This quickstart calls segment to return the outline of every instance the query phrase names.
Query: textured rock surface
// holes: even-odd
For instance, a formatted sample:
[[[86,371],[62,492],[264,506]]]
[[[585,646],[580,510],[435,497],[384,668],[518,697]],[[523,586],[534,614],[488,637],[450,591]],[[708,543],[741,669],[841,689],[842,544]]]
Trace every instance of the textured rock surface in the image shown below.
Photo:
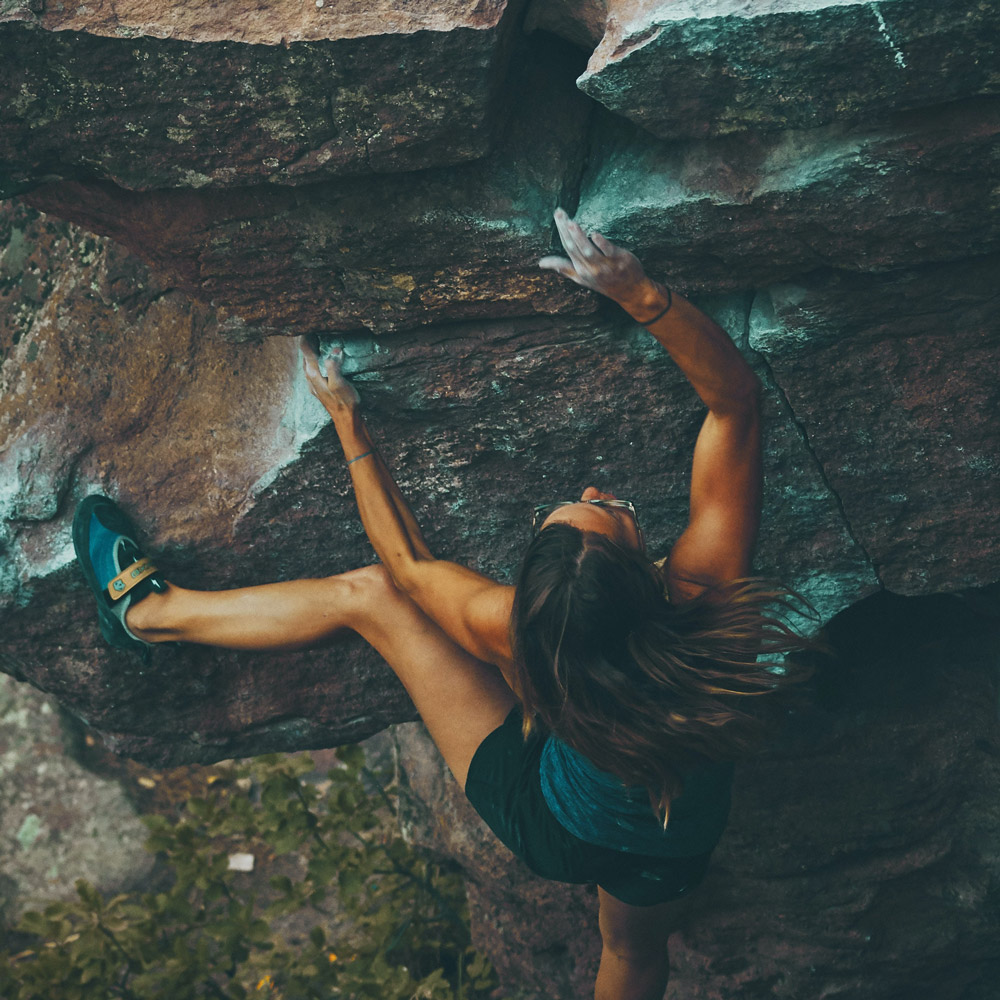
[[[531,0],[528,7],[525,23],[526,31],[545,30],[590,51],[601,41],[607,27],[609,0]],[[613,10],[614,0],[609,1]]]
[[[213,311],[171,291],[121,248],[58,222],[21,209],[5,213],[0,225],[7,248],[0,263],[3,282],[0,322],[4,352],[0,401],[0,493],[8,541],[24,536],[23,559],[7,565],[30,577],[67,558],[65,524],[50,530],[70,491],[85,482],[121,483],[124,498],[161,496],[159,530],[190,544],[226,537],[234,511],[250,502],[275,468],[296,455],[300,444],[326,422],[326,415],[307,394],[299,393],[298,355],[291,341],[277,340],[233,350],[212,333],[217,324]]]
[[[1000,83],[996,38],[1000,27],[1000,11],[991,3],[940,4],[932,0],[885,0],[877,3],[842,0],[680,0],[609,0],[606,32],[579,83],[583,90],[612,110],[664,138],[812,127],[840,120],[867,120],[895,110],[932,105],[978,93],[997,93]]]
[[[211,194],[176,190],[136,194],[108,184],[52,184],[34,191],[28,198],[34,206],[115,238],[157,268],[169,270],[181,288],[226,308],[232,336],[406,327],[435,321],[594,309],[594,303],[553,275],[538,271],[536,260],[549,251],[553,237],[551,211],[567,193],[582,167],[589,102],[572,87],[573,54],[558,48],[531,64],[520,58],[513,91],[519,111],[507,124],[495,156],[470,166],[374,179],[354,179],[294,189],[272,185]]]
[[[339,572],[370,561],[332,431],[306,393],[291,341],[272,335],[311,332],[340,338],[387,456],[438,553],[509,581],[525,538],[526,508],[592,484],[635,498],[654,552],[665,551],[687,517],[686,472],[701,410],[667,357],[615,310],[535,267],[553,245],[551,210],[559,203],[637,252],[657,275],[696,295],[745,349],[767,385],[766,515],[757,566],[804,590],[826,619],[883,585],[910,595],[962,590],[998,580],[997,447],[1000,132],[995,4],[703,4],[608,2],[258,5],[116,3],[79,6],[9,1],[0,5],[0,188],[32,190],[0,208],[0,668],[52,694],[120,751],[157,765],[347,742],[414,715],[391,671],[357,641],[277,656],[159,648],[147,666],[103,647],[67,542],[73,504],[97,488],[123,500],[175,581],[209,589]],[[778,749],[743,768],[737,812],[693,923],[673,949],[684,995],[995,1000],[995,696],[980,649],[949,638],[906,683],[888,660],[852,662],[840,688],[799,718]],[[451,820],[445,847],[469,865],[477,935],[497,942],[497,965],[530,992],[588,996],[595,944],[591,892],[541,887],[496,856],[453,793],[430,779],[430,807]],[[888,642],[916,629],[909,620],[884,619]],[[604,35],[586,73],[584,53]]]
[[[286,338],[229,347],[217,338],[211,311],[154,286],[144,268],[107,241],[90,239],[80,260],[79,231],[19,213],[12,221],[27,274],[51,275],[59,252],[71,254],[59,285],[20,281],[8,289],[9,353],[4,365],[5,482],[11,483],[6,517],[7,647],[33,682],[56,695],[126,752],[160,765],[359,738],[412,711],[383,666],[351,646],[274,656],[158,648],[149,670],[102,646],[92,619],[91,600],[70,560],[69,523],[77,499],[98,488],[119,497],[146,531],[172,580],[208,588],[335,573],[370,561],[331,428],[316,417]],[[526,539],[527,514],[536,496],[571,496],[591,481],[636,498],[653,552],[663,552],[683,526],[687,508],[686,466],[701,417],[693,395],[663,351],[611,313],[599,321],[522,320],[342,341],[373,422],[436,551],[508,580]],[[775,393],[770,402],[768,504],[775,514],[761,538],[761,568],[798,586],[828,615],[878,584],[798,430]],[[124,269],[138,297],[129,308],[107,308],[96,293]],[[737,297],[706,302],[729,329],[746,330],[751,300]],[[26,400],[36,400],[46,419],[39,421]]]
[[[1000,101],[990,98],[891,116],[878,124],[666,143],[605,114],[591,116],[585,100],[565,84],[574,60],[562,51],[557,59],[524,69],[515,94],[521,111],[507,124],[498,154],[481,164],[378,179],[357,179],[293,190],[268,186],[209,195],[187,191],[129,193],[107,184],[52,184],[30,194],[32,205],[117,239],[159,270],[170,270],[180,288],[226,308],[233,334],[398,328],[438,321],[585,310],[593,305],[551,275],[538,273],[534,262],[551,247],[550,211],[559,201],[578,202],[583,223],[642,249],[649,265],[686,290],[721,291],[759,287],[825,266],[870,272],[1000,249],[996,188],[1000,173]]]
[[[819,677],[814,698],[793,714],[782,736],[767,752],[737,767],[732,818],[682,928],[670,941],[673,972],[668,997],[714,1000],[849,997],[853,1000],[994,1000],[1000,963],[997,875],[1000,865],[1000,748],[996,710],[1000,627],[995,593],[982,599],[993,615],[985,618],[956,598],[901,599],[879,594],[836,619],[831,632],[840,659]],[[518,999],[585,996],[600,946],[595,924],[596,896],[591,888],[554,885],[534,877],[504,849],[475,815],[420,726],[396,729],[399,756],[416,800],[407,827],[408,836],[458,860],[473,873],[469,887],[477,943],[494,956],[503,980],[523,988]]]
[[[0,78],[0,193],[30,186],[45,175],[106,177],[129,189],[247,185],[272,180],[286,185],[341,174],[412,170],[477,158],[489,147],[492,111],[516,14],[505,0],[458,0],[430,5],[333,1],[322,5],[286,0],[277,4],[209,3],[160,4],[137,0],[88,4],[4,4],[0,11],[0,50],[5,56]]]
[[[821,268],[878,273],[914,263],[953,260],[996,251],[1000,244],[996,188],[1000,173],[1000,99],[987,98],[887,116],[876,125],[832,125],[821,128],[725,137],[721,139],[663,142],[606,114],[596,117],[592,152],[582,180],[578,214],[582,224],[614,238],[642,244],[649,266],[670,275],[682,287],[714,290],[766,285]]]
[[[33,688],[0,675],[0,783],[4,796],[0,825],[0,927],[27,909],[39,907],[57,898],[75,898],[74,879],[84,877],[112,894],[140,885],[152,867],[153,857],[143,849],[147,832],[117,782],[91,774],[66,754],[57,706]]]
[[[995,416],[1000,409],[1000,346],[997,342],[997,292],[1000,287],[1000,258],[988,256],[957,263],[908,269],[880,277],[822,273],[800,283],[775,286],[757,298],[750,318],[750,343],[765,355],[823,468],[824,479],[841,501],[853,535],[866,552],[884,585],[896,593],[913,594],[989,583],[1000,565],[1000,449]]]
[[[108,655],[94,628],[90,602],[70,561],[69,518],[78,498],[100,489],[119,498],[172,555],[164,565],[206,586],[265,579],[345,570],[371,557],[363,550],[357,523],[338,536],[345,553],[322,566],[314,553],[327,551],[332,527],[322,519],[329,502],[346,514],[343,478],[322,502],[323,485],[310,491],[311,529],[301,525],[289,493],[240,541],[233,536],[241,516],[300,449],[328,420],[303,387],[296,348],[285,338],[232,348],[212,333],[213,311],[157,284],[139,262],[113,245],[52,221],[39,221],[22,210],[7,217],[8,246],[17,248],[18,281],[8,280],[5,294],[0,463],[3,504],[4,651],[12,657],[4,668],[54,694],[83,718],[109,734],[124,732],[122,749],[155,761],[217,759],[244,745],[247,753],[305,743],[340,742],[372,732],[412,710],[386,668],[362,653],[357,672],[330,675],[323,651],[292,659],[305,671],[301,686],[288,685],[282,656],[260,657],[245,670],[230,656],[195,652],[193,661],[159,652],[150,671],[129,656]],[[300,539],[312,535],[305,556],[295,548],[273,547],[282,534],[260,530],[273,517]],[[269,554],[261,568],[246,554],[258,546]],[[341,721],[325,729],[324,711]],[[375,694],[367,708],[359,706],[367,690]]]

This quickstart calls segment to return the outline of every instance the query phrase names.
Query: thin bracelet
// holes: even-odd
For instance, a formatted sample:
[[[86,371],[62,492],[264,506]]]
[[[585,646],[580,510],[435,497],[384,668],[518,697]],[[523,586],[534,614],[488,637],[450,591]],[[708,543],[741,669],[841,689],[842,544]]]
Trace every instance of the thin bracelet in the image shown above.
[[[661,319],[672,307],[672,293],[669,286],[663,286],[667,292],[668,302],[665,308],[648,321],[643,321],[641,325],[646,326],[650,326]]]
[[[348,460],[346,464],[349,466],[350,465],[374,454],[374,450],[370,450],[352,459]]]

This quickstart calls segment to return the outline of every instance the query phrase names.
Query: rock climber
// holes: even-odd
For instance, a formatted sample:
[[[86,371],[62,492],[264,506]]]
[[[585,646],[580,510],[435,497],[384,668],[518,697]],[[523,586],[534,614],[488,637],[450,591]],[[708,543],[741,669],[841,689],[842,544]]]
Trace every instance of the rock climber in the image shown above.
[[[399,676],[442,756],[474,807],[501,840],[540,877],[597,885],[602,952],[595,988],[596,1000],[661,1000],[668,980],[667,942],[727,823],[734,760],[758,738],[762,723],[756,705],[794,680],[794,669],[776,669],[770,657],[801,645],[770,610],[788,594],[751,577],[751,560],[761,516],[760,382],[725,332],[683,296],[647,276],[636,256],[556,211],[555,222],[566,256],[544,257],[539,265],[615,301],[665,348],[707,408],[692,456],[689,522],[663,561],[648,554],[633,504],[588,485],[577,499],[538,504],[532,511],[533,534],[514,586],[502,585],[461,565],[435,558],[366,426],[358,394],[342,373],[337,355],[322,362],[313,345],[303,341],[304,370],[310,389],[332,417],[377,564],[328,578],[295,580],[221,592],[197,592],[167,581],[136,543],[134,526],[111,500],[94,495],[81,502],[73,527],[78,558],[97,600],[102,632],[114,645],[137,649],[169,640],[245,650],[284,650],[305,647],[351,628],[371,644]]]

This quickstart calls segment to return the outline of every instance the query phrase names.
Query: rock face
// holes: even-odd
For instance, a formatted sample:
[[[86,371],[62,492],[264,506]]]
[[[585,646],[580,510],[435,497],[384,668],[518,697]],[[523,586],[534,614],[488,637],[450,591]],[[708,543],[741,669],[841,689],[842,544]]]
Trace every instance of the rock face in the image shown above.
[[[55,898],[75,897],[73,881],[85,877],[112,894],[141,886],[152,867],[154,857],[143,848],[148,832],[116,781],[90,773],[66,755],[57,706],[35,690],[6,676],[0,677],[0,774],[5,796],[0,825],[0,926],[12,923],[24,910],[40,908]]]
[[[750,319],[750,344],[765,353],[797,416],[811,429],[810,442],[833,492],[840,497],[853,534],[872,561],[884,586],[897,593],[918,594],[937,589],[931,581],[947,573],[954,586],[982,584],[996,571],[998,552],[979,532],[991,533],[997,512],[998,452],[994,414],[1000,404],[1000,359],[995,338],[998,325],[993,301],[1000,283],[1000,257],[988,256],[960,262],[903,269],[878,277],[825,273],[796,284],[777,285],[756,299]],[[969,489],[969,482],[983,482],[983,493]],[[982,501],[989,512],[975,510]]]
[[[370,329],[384,331],[432,322],[592,310],[595,304],[566,283],[537,269],[536,260],[548,251],[552,240],[551,210],[580,171],[585,154],[584,125],[590,113],[587,100],[572,87],[575,59],[559,50],[534,64],[520,60],[513,85],[520,112],[506,123],[496,155],[470,166],[372,178],[354,178],[305,188],[270,185],[211,192],[183,190],[131,192],[106,183],[80,182],[43,185],[26,197],[31,204],[115,238],[159,269],[169,272],[179,287],[197,297],[210,299],[226,309],[225,325],[233,337]]]
[[[0,95],[4,108],[0,190],[12,191],[45,174],[100,176],[132,189],[298,183],[346,173],[380,173],[415,169],[478,158],[490,145],[490,119],[516,13],[506,0],[453,0],[424,11],[390,2],[307,4],[289,0],[260,6],[237,2],[164,5],[140,0],[125,3],[101,2],[68,10],[60,4],[5,4],[0,10],[0,44],[5,56]]]
[[[834,121],[875,119],[889,111],[939,104],[957,98],[998,92],[996,39],[1000,17],[995,5],[980,3],[941,4],[928,0],[892,0],[877,3],[824,0],[663,0],[639,3],[633,0],[608,0],[606,31],[579,83],[586,93],[655,134],[667,138],[819,126]]]
[[[147,665],[102,646],[68,540],[74,504],[96,489],[117,497],[135,518],[171,580],[210,589],[337,573],[371,561],[331,427],[305,389],[292,333],[339,341],[386,455],[437,553],[510,581],[534,504],[594,485],[636,500],[653,553],[664,553],[686,522],[689,455],[703,414],[664,351],[614,309],[535,265],[555,244],[550,212],[559,204],[624,246],[720,320],[767,385],[766,511],[757,568],[802,590],[826,620],[880,588],[920,596],[989,586],[1000,578],[1000,443],[997,438],[1000,257],[1000,81],[995,4],[636,3],[631,0],[280,4],[99,2],[81,6],[8,0],[0,5],[0,196],[21,195],[0,205],[0,669],[53,695],[121,752],[158,766],[353,741],[415,715],[392,671],[357,640],[273,656],[160,647]],[[919,996],[933,964],[877,915],[915,911],[903,873],[940,863],[912,883],[942,897],[947,939],[986,969],[988,881],[961,881],[976,865],[995,873],[973,805],[958,809],[932,837],[921,831],[920,776],[933,764],[932,811],[986,774],[988,682],[969,675],[969,697],[936,689],[929,666],[919,711],[886,702],[859,724],[854,701],[812,710],[771,756],[744,766],[740,814],[703,896],[706,916],[674,950],[690,996]],[[510,985],[587,996],[595,952],[591,891],[534,887],[516,870],[500,891],[492,849],[450,791],[432,783],[424,798],[456,819],[443,848],[469,865],[475,917]],[[978,711],[958,747],[941,734],[921,745],[916,719],[940,696],[951,720]],[[839,776],[860,770],[859,746],[898,767],[902,800],[878,774],[860,799]],[[927,996],[992,1000],[970,972]],[[832,798],[819,801],[792,759],[815,757]],[[882,813],[873,826],[846,826],[836,795]],[[536,918],[561,931],[551,955],[524,930]],[[909,817],[887,845],[878,826],[893,803]]]

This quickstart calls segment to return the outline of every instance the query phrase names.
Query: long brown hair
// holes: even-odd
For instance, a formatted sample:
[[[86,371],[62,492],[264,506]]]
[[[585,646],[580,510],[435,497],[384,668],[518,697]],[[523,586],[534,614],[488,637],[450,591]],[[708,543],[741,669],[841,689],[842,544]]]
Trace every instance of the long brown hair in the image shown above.
[[[740,580],[678,605],[669,603],[662,573],[642,552],[619,545],[606,536],[557,523],[540,532],[527,551],[519,573],[511,622],[515,692],[522,703],[525,736],[538,722],[590,760],[596,767],[621,779],[626,785],[646,787],[655,810],[666,824],[670,801],[683,790],[679,769],[703,756],[713,760],[733,759],[753,748],[767,731],[767,712],[759,711],[757,696],[773,694],[804,678],[808,669],[774,659],[781,653],[815,646],[795,633],[780,616],[782,610],[796,607],[794,593],[756,578]]]

